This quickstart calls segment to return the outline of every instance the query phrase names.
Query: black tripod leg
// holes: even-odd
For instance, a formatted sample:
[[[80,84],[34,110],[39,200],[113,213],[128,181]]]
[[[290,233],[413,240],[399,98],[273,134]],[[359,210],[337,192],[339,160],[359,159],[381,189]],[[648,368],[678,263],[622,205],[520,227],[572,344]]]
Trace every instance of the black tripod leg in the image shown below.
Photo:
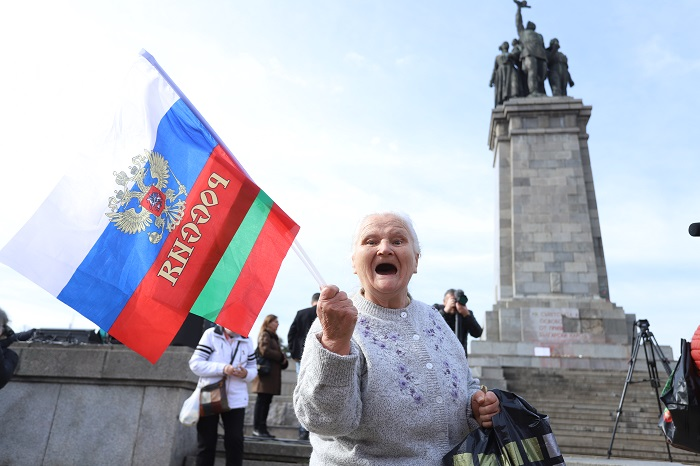
[[[611,456],[612,448],[622,409],[627,389],[632,379],[632,378],[642,336],[640,332],[635,340],[632,351],[632,355],[630,360],[628,372],[623,389],[618,409],[617,408],[616,418],[609,448],[607,454],[608,460]]]
[[[655,390],[657,403],[660,417],[663,415],[663,411],[660,399],[659,391],[660,381],[654,352],[657,348],[654,345],[653,335],[650,331],[647,335],[644,336],[644,350],[647,361],[648,371],[651,384]],[[668,443],[665,442],[669,461],[672,462],[672,457]],[[647,343],[651,347],[647,351]],[[651,360],[649,357],[651,354]],[[658,350],[660,353],[660,348]]]
[[[659,359],[662,363],[666,372],[667,376],[670,376],[672,371],[669,361],[663,353],[654,336],[653,333],[649,332],[650,337],[652,342],[652,346],[658,356]]]

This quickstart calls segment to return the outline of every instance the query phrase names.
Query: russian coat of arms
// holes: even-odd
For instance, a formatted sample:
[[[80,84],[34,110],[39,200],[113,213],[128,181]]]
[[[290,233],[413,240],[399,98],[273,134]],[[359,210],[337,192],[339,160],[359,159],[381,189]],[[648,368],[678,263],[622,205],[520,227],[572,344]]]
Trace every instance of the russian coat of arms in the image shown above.
[[[157,152],[146,150],[143,155],[138,155],[132,158],[133,165],[129,167],[129,174],[124,171],[114,173],[116,183],[122,188],[115,190],[115,195],[110,197],[108,205],[110,211],[105,214],[119,231],[129,234],[134,234],[146,232],[151,243],[156,244],[160,242],[165,230],[172,231],[182,221],[187,193],[186,187],[182,185],[172,172],[166,159]],[[177,190],[168,187],[168,181],[171,175],[177,186]]]

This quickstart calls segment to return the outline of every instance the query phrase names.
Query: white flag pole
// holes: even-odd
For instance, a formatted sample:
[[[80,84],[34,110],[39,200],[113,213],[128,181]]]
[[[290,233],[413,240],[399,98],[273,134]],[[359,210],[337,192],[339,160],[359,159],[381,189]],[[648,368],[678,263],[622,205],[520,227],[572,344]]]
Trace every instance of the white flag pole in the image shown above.
[[[326,286],[326,283],[314,265],[297,240],[295,239],[293,243],[292,248],[307,268],[317,282],[320,288]]]

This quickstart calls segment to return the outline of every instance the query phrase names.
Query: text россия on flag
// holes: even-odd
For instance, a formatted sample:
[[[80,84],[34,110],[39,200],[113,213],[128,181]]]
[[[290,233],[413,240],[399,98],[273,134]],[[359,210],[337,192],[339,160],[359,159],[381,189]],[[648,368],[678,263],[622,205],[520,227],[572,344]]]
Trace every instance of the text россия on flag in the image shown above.
[[[0,260],[33,281],[151,362],[155,362],[170,344],[190,311],[247,336],[270,292],[282,262],[300,228],[252,181],[223,143],[148,53],[143,51],[127,78],[127,98],[115,122],[109,142],[94,154],[96,170],[64,177],[28,222],[0,252]]]

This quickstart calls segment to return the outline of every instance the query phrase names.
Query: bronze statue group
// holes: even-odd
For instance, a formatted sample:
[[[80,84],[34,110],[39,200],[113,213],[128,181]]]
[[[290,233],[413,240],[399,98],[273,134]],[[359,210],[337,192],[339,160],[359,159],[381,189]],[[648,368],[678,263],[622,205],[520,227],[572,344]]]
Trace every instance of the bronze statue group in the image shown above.
[[[559,51],[560,47],[559,41],[555,38],[551,39],[549,47],[545,48],[543,36],[535,31],[536,27],[534,23],[529,22],[524,27],[521,12],[522,8],[529,8],[526,1],[514,0],[518,7],[516,15],[516,26],[518,33],[518,38],[512,40],[512,48],[509,52],[509,42],[503,42],[499,48],[501,54],[496,57],[493,71],[489,87],[495,87],[495,106],[500,105],[511,98],[520,97],[534,97],[546,95],[544,84],[546,78],[549,82],[553,96],[567,96],[567,85],[573,87],[574,83],[569,73],[567,57]]]

